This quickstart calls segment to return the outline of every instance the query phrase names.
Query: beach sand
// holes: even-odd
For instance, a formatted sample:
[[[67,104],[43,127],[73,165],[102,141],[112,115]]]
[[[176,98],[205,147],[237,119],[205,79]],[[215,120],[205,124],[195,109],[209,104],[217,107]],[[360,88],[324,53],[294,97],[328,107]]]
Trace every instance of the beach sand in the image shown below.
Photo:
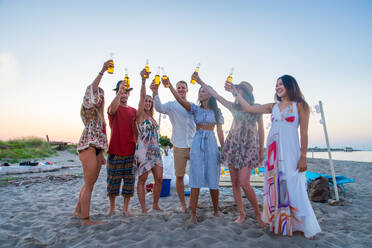
[[[209,192],[203,190],[200,196],[200,202],[205,208],[197,211],[199,224],[194,225],[189,222],[189,213],[178,213],[179,202],[175,190],[171,190],[171,196],[160,198],[160,204],[164,212],[151,212],[147,215],[141,215],[137,194],[131,199],[130,210],[134,216],[127,218],[121,213],[123,203],[121,197],[117,197],[117,209],[114,215],[107,215],[109,204],[106,194],[106,166],[102,167],[101,173],[93,191],[91,206],[91,217],[95,220],[101,220],[105,224],[86,227],[81,227],[81,221],[73,217],[71,213],[75,206],[79,191],[83,181],[80,175],[82,171],[79,163],[77,156],[61,152],[59,157],[44,160],[53,161],[57,164],[63,164],[70,160],[71,167],[50,172],[19,174],[13,176],[22,177],[22,181],[14,181],[10,184],[0,187],[0,247],[286,247],[372,247],[372,210],[371,206],[372,192],[372,163],[343,161],[335,161],[336,173],[353,179],[357,182],[346,185],[346,194],[341,194],[341,198],[346,200],[346,206],[331,206],[326,203],[311,202],[323,231],[312,240],[308,240],[301,235],[296,233],[293,237],[284,237],[273,234],[265,228],[260,228],[254,217],[253,210],[246,198],[243,198],[248,218],[240,225],[232,222],[239,216],[230,189],[221,190],[220,201],[220,209],[223,214],[218,218],[213,216]],[[309,170],[330,175],[328,160],[316,159],[308,159]],[[152,196],[148,195],[146,200],[148,208],[151,208]],[[258,195],[260,207],[262,207],[262,195]]]

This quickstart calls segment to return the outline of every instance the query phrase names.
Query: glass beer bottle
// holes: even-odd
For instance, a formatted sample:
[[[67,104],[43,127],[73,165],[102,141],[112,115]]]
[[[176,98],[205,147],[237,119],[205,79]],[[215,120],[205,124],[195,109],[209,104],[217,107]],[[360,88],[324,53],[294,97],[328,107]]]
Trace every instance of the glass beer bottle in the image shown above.
[[[195,72],[199,72],[200,64],[201,63],[198,63],[196,68],[195,71]],[[196,80],[193,78],[192,77],[191,84],[196,84]]]
[[[160,83],[160,74],[159,76],[160,72],[160,67],[158,67],[157,74],[155,76],[154,80],[156,85],[159,85]]]
[[[235,68],[231,68],[230,72],[226,80],[226,83],[230,85],[232,84],[232,76],[234,69]]]
[[[125,72],[124,83],[124,87],[125,89],[129,89],[130,87],[130,79],[128,75],[128,70],[129,69],[125,68]]]
[[[107,71],[109,74],[113,74],[114,72],[114,60],[113,62],[114,54],[112,53],[110,53],[110,58],[109,63],[110,61],[110,65],[107,70]]]
[[[169,80],[165,72],[164,67],[161,67],[162,73],[163,73],[162,80],[163,84],[165,88],[169,88],[169,83],[168,79]]]
[[[145,67],[146,73],[144,76],[145,78],[149,78],[149,74],[150,70],[149,65],[149,61],[147,58]]]

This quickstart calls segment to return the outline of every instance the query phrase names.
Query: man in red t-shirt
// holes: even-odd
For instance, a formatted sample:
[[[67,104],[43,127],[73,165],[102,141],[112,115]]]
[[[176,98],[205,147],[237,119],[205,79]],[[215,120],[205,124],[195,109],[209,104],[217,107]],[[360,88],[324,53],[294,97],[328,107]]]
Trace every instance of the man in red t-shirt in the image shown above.
[[[121,182],[123,179],[122,193],[124,199],[123,213],[127,216],[129,215],[128,209],[130,198],[134,193],[135,175],[133,166],[133,162],[136,145],[137,136],[136,121],[136,109],[133,108],[127,105],[127,101],[130,95],[131,88],[125,88],[120,80],[115,87],[116,95],[108,109],[108,117],[111,130],[111,134],[108,151],[107,174],[107,191],[110,201],[110,207],[109,214],[113,213],[115,209],[115,198],[119,195],[120,191]]]

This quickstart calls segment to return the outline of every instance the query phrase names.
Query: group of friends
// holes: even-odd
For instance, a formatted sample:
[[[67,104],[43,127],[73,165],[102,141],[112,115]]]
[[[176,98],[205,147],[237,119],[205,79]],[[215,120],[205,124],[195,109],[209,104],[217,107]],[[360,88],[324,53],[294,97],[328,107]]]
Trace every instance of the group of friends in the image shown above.
[[[84,181],[73,215],[82,220],[82,225],[90,225],[103,223],[91,219],[89,215],[92,191],[102,165],[106,164],[104,153],[107,149],[107,193],[110,203],[109,213],[115,212],[115,198],[121,193],[124,199],[123,212],[128,217],[130,198],[134,195],[136,176],[138,176],[137,192],[142,212],[147,214],[145,184],[151,170],[154,180],[152,210],[160,210],[159,201],[162,183],[163,167],[158,135],[159,127],[153,115],[155,110],[169,116],[172,126],[172,135],[171,139],[174,149],[174,164],[176,180],[176,189],[180,204],[180,211],[184,213],[189,206],[191,210],[190,220],[196,224],[199,193],[202,187],[209,188],[215,217],[219,217],[219,184],[221,163],[229,167],[234,197],[239,213],[236,223],[243,223],[246,217],[241,192],[242,188],[253,209],[259,226],[268,226],[273,233],[291,236],[296,231],[303,233],[305,237],[311,239],[321,231],[307,194],[305,172],[307,168],[306,157],[308,141],[308,126],[310,109],[294,77],[287,75],[279,77],[275,86],[275,102],[261,105],[255,104],[252,85],[244,81],[236,85],[226,82],[225,90],[232,93],[235,102],[228,101],[202,80],[197,71],[191,76],[200,86],[198,97],[199,105],[187,101],[188,84],[184,81],[179,81],[174,87],[168,77],[162,79],[164,85],[169,88],[176,100],[165,103],[161,102],[158,92],[159,84],[151,83],[152,96],[146,94],[146,83],[150,73],[144,69],[140,72],[142,80],[138,110],[127,105],[132,88],[119,81],[115,87],[116,95],[109,106],[107,112],[111,132],[110,143],[107,142],[104,102],[104,91],[99,86],[102,77],[112,64],[107,60],[93,82],[87,87],[81,108],[81,116],[85,127],[78,143],[77,148],[83,169]],[[255,192],[250,184],[251,171],[264,162],[264,132],[262,114],[271,114],[271,127],[267,139],[267,159],[264,164],[264,183],[263,210],[260,210]],[[218,106],[217,101],[233,114],[233,122],[226,140],[222,130],[224,118]],[[188,206],[186,205],[184,179],[188,159],[190,163],[189,174],[191,192]],[[217,138],[221,147],[221,153],[218,147]],[[297,133],[300,126],[300,139]],[[217,139],[214,132],[216,127]]]

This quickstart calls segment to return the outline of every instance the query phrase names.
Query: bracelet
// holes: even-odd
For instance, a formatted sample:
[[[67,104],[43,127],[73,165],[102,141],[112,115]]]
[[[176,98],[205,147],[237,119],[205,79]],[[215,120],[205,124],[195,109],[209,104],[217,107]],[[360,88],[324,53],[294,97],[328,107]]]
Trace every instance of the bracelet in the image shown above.
[[[101,72],[99,72],[99,75],[103,76],[103,73]]]

